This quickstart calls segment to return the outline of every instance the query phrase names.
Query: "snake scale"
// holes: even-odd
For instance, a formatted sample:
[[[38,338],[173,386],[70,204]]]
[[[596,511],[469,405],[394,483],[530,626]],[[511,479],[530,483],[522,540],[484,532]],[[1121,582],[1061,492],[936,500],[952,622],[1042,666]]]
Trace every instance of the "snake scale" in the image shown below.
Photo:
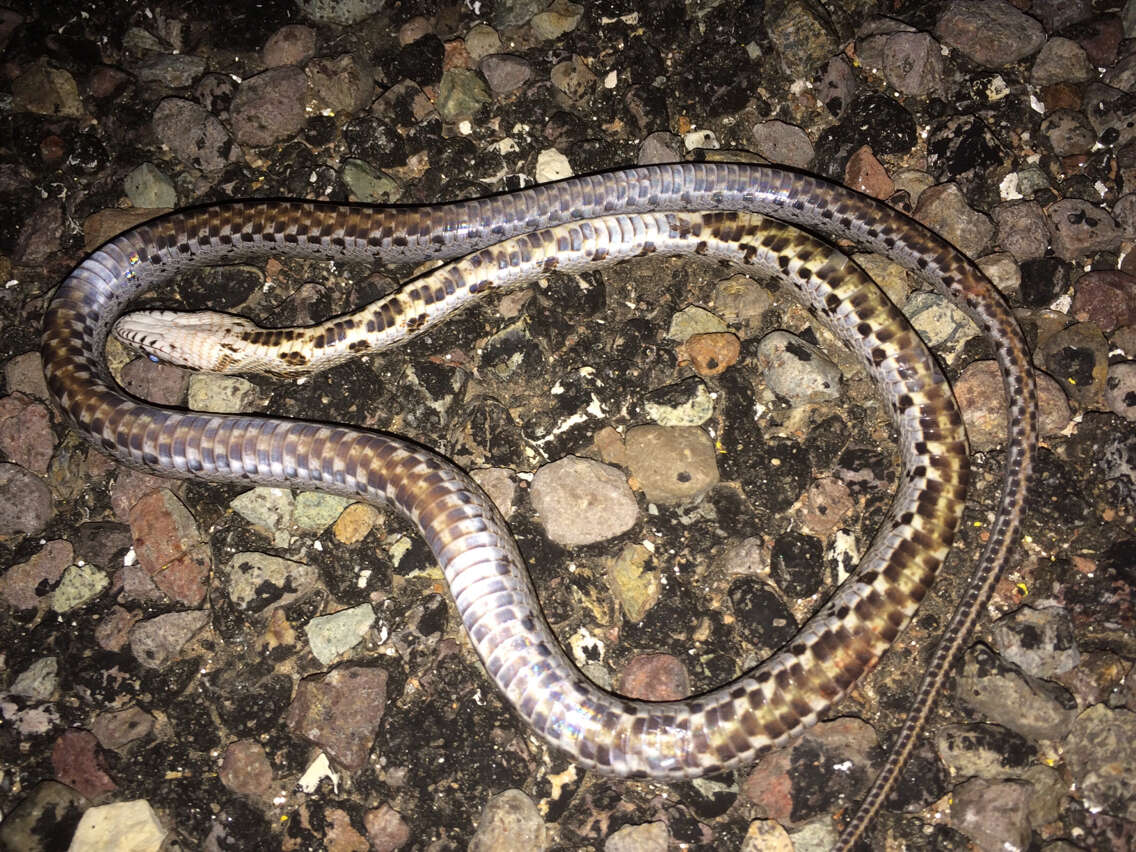
[[[963,508],[968,466],[961,418],[942,373],[902,316],[842,255],[797,230],[747,214],[761,214],[881,253],[917,273],[964,309],[982,328],[999,362],[1009,403],[1007,465],[999,506],[974,576],[930,664],[910,713],[884,768],[837,845],[850,848],[882,804],[1009,557],[1018,530],[1037,437],[1036,395],[1023,336],[999,294],[964,255],[917,223],[880,202],[806,174],[758,165],[687,163],[632,168],[541,185],[502,195],[424,207],[378,207],[297,202],[232,202],[170,214],[117,236],[82,262],[59,288],[46,314],[42,349],[48,387],[81,434],[119,460],[170,476],[311,488],[392,505],[419,527],[441,565],[459,612],[484,667],[518,714],[540,735],[584,766],[612,775],[673,779],[695,777],[743,764],[807,727],[875,663],[912,615],[949,548]],[[364,347],[355,331],[402,336],[419,331],[478,293],[560,269],[580,268],[647,253],[699,255],[776,275],[794,287],[813,313],[859,354],[886,396],[899,433],[903,470],[893,507],[857,570],[814,615],[785,649],[736,680],[700,697],[648,704],[610,695],[588,682],[566,657],[546,623],[512,537],[491,501],[456,467],[420,446],[394,436],[302,421],[175,411],[136,401],[117,388],[104,362],[106,338],[132,297],[188,269],[276,255],[392,261],[464,258],[410,284],[399,294],[314,332],[305,351],[287,347],[287,332],[248,330],[242,336],[271,352],[270,372],[310,369],[307,353],[326,348],[333,358]],[[147,326],[126,322],[122,337],[176,360]]]

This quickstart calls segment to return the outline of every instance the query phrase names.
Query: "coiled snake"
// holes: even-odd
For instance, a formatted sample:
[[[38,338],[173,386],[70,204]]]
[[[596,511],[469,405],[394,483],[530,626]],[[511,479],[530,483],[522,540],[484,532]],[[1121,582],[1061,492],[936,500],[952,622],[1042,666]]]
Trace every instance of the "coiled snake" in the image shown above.
[[[921,601],[950,544],[963,507],[968,461],[959,412],[935,362],[896,309],[840,254],[793,229],[746,214],[760,213],[880,252],[919,274],[962,307],[983,329],[1000,364],[1010,408],[1006,475],[996,518],[972,582],[936,652],[899,740],[869,796],[846,828],[839,844],[851,846],[881,805],[1004,566],[1018,530],[1037,433],[1036,397],[1025,342],[1001,296],[962,254],[921,226],[884,204],[805,174],[764,166],[702,163],[634,168],[542,185],[509,194],[426,207],[382,208],[298,202],[236,202],[169,214],[116,237],[81,263],[60,287],[45,317],[43,356],[49,388],[82,435],[120,460],[171,476],[312,488],[392,505],[418,525],[442,567],[460,615],[486,669],[514,709],[535,731],[585,766],[608,774],[665,779],[690,778],[746,763],[815,722],[887,648]],[[284,373],[312,367],[312,353],[328,352],[331,360],[419,331],[478,293],[560,269],[573,269],[651,252],[699,254],[776,275],[792,284],[816,316],[857,352],[883,390],[898,430],[904,470],[892,509],[859,567],[782,651],[733,682],[694,699],[656,703],[630,701],[598,690],[571,663],[548,628],[511,535],[496,509],[466,475],[442,458],[398,437],[321,424],[261,417],[180,412],[138,402],[117,389],[104,362],[105,341],[133,296],[189,268],[278,255],[412,261],[468,255],[353,316],[326,323],[291,345],[294,333],[239,328],[231,334],[269,358],[255,369]],[[171,361],[180,358],[143,315],[123,323],[122,337]],[[176,348],[192,337],[169,335]]]

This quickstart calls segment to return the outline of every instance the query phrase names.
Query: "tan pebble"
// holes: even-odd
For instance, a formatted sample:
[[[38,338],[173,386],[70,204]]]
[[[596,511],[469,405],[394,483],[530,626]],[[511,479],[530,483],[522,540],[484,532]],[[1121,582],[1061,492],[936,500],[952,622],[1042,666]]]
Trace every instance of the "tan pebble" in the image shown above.
[[[367,504],[355,503],[348,506],[340,515],[334,524],[333,531],[336,538],[346,544],[353,544],[361,540],[371,531],[380,514],[377,509]]]
[[[730,332],[713,332],[693,335],[677,348],[680,362],[689,361],[697,373],[704,376],[718,375],[737,362],[740,354],[740,342],[737,336]]]

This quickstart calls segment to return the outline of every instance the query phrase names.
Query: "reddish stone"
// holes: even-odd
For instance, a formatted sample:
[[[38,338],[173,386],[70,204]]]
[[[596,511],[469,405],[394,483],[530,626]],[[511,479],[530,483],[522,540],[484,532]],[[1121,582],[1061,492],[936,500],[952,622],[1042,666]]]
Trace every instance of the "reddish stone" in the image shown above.
[[[853,153],[845,167],[844,184],[851,188],[879,199],[889,198],[895,192],[895,185],[884,167],[874,155],[870,147],[865,145]]]
[[[409,827],[398,812],[388,804],[384,804],[378,808],[368,811],[364,816],[364,822],[373,852],[395,852],[409,842],[410,838]]]
[[[76,790],[89,799],[94,799],[105,793],[115,790],[117,786],[106,773],[103,768],[97,752],[98,742],[94,734],[84,730],[69,730],[56,740],[52,750],[52,766],[57,780]]]
[[[691,691],[687,672],[681,661],[672,655],[659,653],[639,655],[630,659],[620,672],[617,689],[620,694],[633,699],[652,701],[678,700],[688,697]]]
[[[267,797],[270,792],[273,781],[273,771],[262,746],[253,740],[241,740],[231,744],[226,750],[220,770],[219,777],[223,784],[232,791],[242,795],[257,797]]]
[[[131,612],[120,606],[115,606],[109,615],[102,620],[95,631],[95,638],[99,646],[107,650],[116,652],[121,650],[129,642],[130,632],[134,625],[140,618],[139,614]]]
[[[0,448],[12,462],[36,473],[43,474],[47,472],[55,445],[55,437],[51,427],[49,411],[45,406],[22,393],[17,392],[0,399]]]
[[[1117,328],[1136,323],[1136,277],[1117,270],[1097,270],[1085,274],[1075,282],[1071,313],[1079,320],[1092,322],[1103,331],[1110,332]]]
[[[356,771],[365,765],[380,721],[385,708],[387,671],[374,667],[347,667],[334,670],[326,675],[306,678],[301,682],[286,717],[288,727],[295,734],[321,747],[334,760],[350,771]]]
[[[174,494],[165,488],[145,496],[136,503],[130,512],[130,524],[139,565],[152,577],[156,585],[172,599],[191,605],[199,603],[205,595],[205,585],[211,569],[211,553],[207,545],[201,541],[194,518]]]

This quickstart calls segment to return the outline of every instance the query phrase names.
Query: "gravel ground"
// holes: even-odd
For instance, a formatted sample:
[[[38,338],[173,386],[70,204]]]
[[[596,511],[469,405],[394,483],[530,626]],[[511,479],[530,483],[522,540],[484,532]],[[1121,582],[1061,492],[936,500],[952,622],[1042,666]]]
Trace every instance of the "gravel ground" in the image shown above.
[[[170,481],[122,468],[82,442],[48,400],[38,351],[41,316],[55,287],[84,254],[123,229],[172,208],[231,198],[280,197],[416,204],[472,197],[625,165],[693,159],[785,163],[844,183],[908,211],[977,259],[1014,306],[1034,350],[1042,395],[1043,445],[1021,545],[899,788],[871,831],[871,848],[1128,849],[1136,847],[1136,533],[1136,20],[1136,2],[1053,0],[922,2],[499,2],[85,2],[0,8],[4,87],[0,100],[0,362],[0,849],[804,849],[827,848],[878,769],[994,516],[1005,449],[1000,383],[990,368],[991,347],[961,313],[898,268],[870,255],[857,257],[919,328],[955,385],[970,431],[974,469],[963,531],[932,595],[880,666],[804,738],[739,772],[673,785],[611,780],[583,772],[527,734],[477,664],[426,545],[399,516],[322,495]],[[868,378],[799,305],[765,285],[686,259],[648,259],[578,276],[560,274],[476,306],[397,350],[298,381],[200,376],[111,349],[111,365],[129,391],[167,405],[280,414],[392,431],[437,449],[474,474],[507,514],[559,639],[597,683],[636,697],[671,698],[721,685],[781,646],[854,563],[888,506],[898,466],[894,432]],[[147,299],[167,307],[235,311],[271,326],[322,320],[388,292],[415,271],[272,260],[264,264],[202,271]]]

